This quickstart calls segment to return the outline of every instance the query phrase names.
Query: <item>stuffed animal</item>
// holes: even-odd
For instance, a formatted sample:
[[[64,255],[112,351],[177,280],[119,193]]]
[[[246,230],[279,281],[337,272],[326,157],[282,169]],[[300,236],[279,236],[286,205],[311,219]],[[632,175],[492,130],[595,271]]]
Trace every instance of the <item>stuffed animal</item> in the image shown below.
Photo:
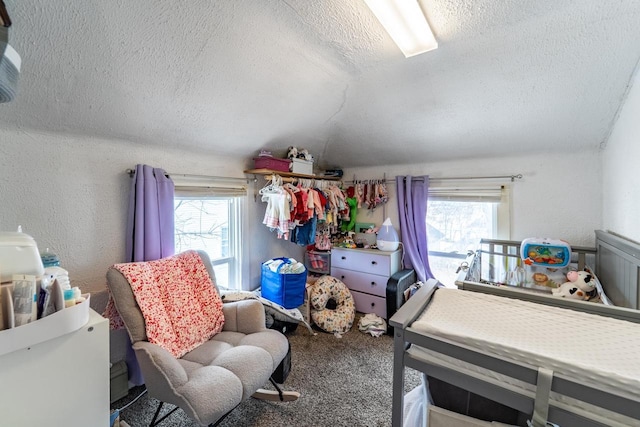
[[[299,148],[293,146],[289,146],[287,152],[287,158],[290,159],[300,159],[308,161],[313,161],[313,156],[309,153],[307,149]]]
[[[349,207],[349,222],[344,221],[341,226],[341,231],[350,231],[354,230],[356,221],[357,213],[357,201],[355,197],[346,197],[345,201]]]
[[[554,296],[563,297],[587,301],[597,296],[598,292],[594,275],[585,269],[584,271],[570,271],[567,275],[568,282],[563,283],[560,287],[551,290]]]
[[[296,147],[290,146],[289,148],[288,146],[287,158],[290,159],[298,158],[298,150]]]
[[[298,152],[298,158],[301,159],[308,161],[313,161],[313,156],[309,153],[307,149],[299,149]]]

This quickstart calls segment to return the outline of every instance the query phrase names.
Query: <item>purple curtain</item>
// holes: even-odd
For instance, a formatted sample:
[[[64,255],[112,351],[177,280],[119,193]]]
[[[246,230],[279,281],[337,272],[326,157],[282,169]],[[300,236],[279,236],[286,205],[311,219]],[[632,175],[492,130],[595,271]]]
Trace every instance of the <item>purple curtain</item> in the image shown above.
[[[126,245],[127,261],[133,262],[154,260],[173,255],[175,250],[174,245],[174,184],[163,169],[138,164],[135,169],[131,184],[127,228],[127,238]]]
[[[132,177],[128,213],[126,241],[126,254],[128,262],[149,261],[174,255],[174,184],[163,169],[137,164]],[[128,342],[126,362],[128,368],[129,382],[135,385],[144,384],[144,379],[130,342]]]
[[[417,274],[417,279],[424,282],[429,279],[434,277],[430,269],[428,255],[426,222],[429,176],[414,177],[408,176],[397,176],[396,181],[398,206],[400,222],[401,237],[405,253],[404,259],[406,268],[413,268]]]

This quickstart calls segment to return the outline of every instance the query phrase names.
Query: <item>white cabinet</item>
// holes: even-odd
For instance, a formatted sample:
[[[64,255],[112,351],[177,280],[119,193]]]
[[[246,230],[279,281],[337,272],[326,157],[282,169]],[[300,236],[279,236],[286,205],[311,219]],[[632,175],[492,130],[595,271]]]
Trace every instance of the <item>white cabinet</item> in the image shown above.
[[[88,322],[78,330],[4,354],[0,358],[0,425],[16,427],[47,426],[96,427],[109,427],[109,349],[108,320],[90,309]]]
[[[373,313],[387,320],[386,293],[387,282],[390,276],[401,269],[401,251],[388,252],[372,249],[331,248],[331,275],[345,283],[350,290],[355,302],[356,310],[362,313]]]

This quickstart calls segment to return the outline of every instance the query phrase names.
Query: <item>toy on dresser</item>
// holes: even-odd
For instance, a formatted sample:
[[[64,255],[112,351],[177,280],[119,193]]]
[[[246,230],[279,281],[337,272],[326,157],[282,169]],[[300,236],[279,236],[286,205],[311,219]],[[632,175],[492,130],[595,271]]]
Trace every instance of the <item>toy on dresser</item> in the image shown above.
[[[560,287],[551,290],[553,295],[559,297],[563,297],[587,301],[592,299],[598,296],[598,290],[596,284],[596,277],[586,269],[583,271],[570,271],[567,275],[568,282],[563,283]]]

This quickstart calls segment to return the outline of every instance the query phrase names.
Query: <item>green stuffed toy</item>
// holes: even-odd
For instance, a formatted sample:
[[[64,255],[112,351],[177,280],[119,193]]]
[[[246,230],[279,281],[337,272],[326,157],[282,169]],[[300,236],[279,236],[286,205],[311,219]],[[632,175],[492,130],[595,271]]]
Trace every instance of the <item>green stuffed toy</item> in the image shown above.
[[[343,222],[341,226],[341,231],[345,232],[354,230],[356,221],[357,211],[357,199],[354,197],[350,197],[345,199],[346,202],[350,209],[349,215],[350,215],[350,222]]]

